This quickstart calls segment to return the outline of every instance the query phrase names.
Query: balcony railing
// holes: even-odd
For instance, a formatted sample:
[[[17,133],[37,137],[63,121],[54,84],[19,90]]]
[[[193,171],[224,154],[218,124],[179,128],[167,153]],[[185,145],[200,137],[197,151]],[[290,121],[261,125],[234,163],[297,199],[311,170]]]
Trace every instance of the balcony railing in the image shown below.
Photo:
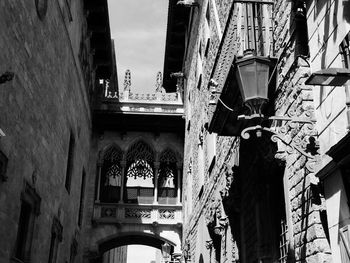
[[[159,204],[155,205],[123,204],[117,204],[95,203],[94,208],[93,221],[96,223],[133,223],[150,224],[171,225],[182,224],[182,205],[163,205]]]
[[[154,200],[154,188],[138,187],[127,187],[126,190],[126,195],[125,202],[130,203],[148,204],[152,204]]]

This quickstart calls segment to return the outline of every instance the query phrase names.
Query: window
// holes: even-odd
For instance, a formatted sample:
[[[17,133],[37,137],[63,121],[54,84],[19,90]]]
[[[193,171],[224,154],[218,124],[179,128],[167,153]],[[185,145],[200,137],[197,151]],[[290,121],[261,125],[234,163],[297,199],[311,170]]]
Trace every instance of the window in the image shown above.
[[[57,257],[58,248],[58,244],[62,241],[62,231],[63,229],[61,224],[58,218],[54,217],[52,225],[51,234],[50,247],[49,254],[49,258],[48,262],[51,263],[56,263]]]
[[[288,238],[287,236],[288,232],[287,223],[285,219],[283,219],[285,218],[281,219],[280,240],[279,238],[279,263],[285,263],[287,262],[288,252]]]
[[[7,179],[6,173],[7,169],[7,166],[8,160],[6,156],[3,152],[0,151],[0,178],[2,181],[6,181]]]
[[[342,54],[343,64],[345,68],[350,68],[350,32],[348,32],[348,33],[342,42],[339,47],[340,51],[341,56]]]
[[[339,47],[341,56],[343,61],[343,66],[346,68],[350,69],[350,30],[342,42]],[[350,129],[350,102],[349,104],[350,98],[350,89],[349,87],[345,87],[346,101],[346,105],[347,109],[346,114],[347,115],[348,127],[346,128]]]
[[[127,166],[126,173],[126,198],[128,203],[152,203],[154,200],[154,185],[155,181],[154,172],[154,166],[153,166],[155,158],[154,159],[155,154],[152,148],[146,143],[142,141],[138,141],[131,146],[127,152],[126,157]]]
[[[70,192],[72,175],[73,169],[74,153],[75,143],[75,139],[73,134],[71,131],[70,136],[69,143],[68,156],[66,172],[65,187],[66,188],[68,192]]]
[[[21,207],[18,225],[17,235],[15,248],[14,253],[14,257],[18,260],[24,262],[30,262],[30,256],[32,241],[34,227],[35,217],[39,214],[40,204],[41,199],[40,198],[32,187],[28,184],[26,184],[25,189],[21,195]]]
[[[344,227],[339,228],[339,236],[340,252],[342,261],[340,262],[345,263],[349,263],[350,261],[350,255],[349,242],[350,238],[349,229],[349,225],[345,225]]]
[[[199,79],[197,85],[197,89],[200,90],[202,82],[202,74],[200,74]]]
[[[212,133],[213,134],[207,134],[206,139],[207,143],[206,146],[206,151],[209,163],[208,172],[210,176],[210,174],[214,166],[216,159],[216,142],[217,138],[216,134]]]
[[[303,1],[296,1],[294,9],[295,11],[295,38],[296,42],[295,47],[296,56],[303,56],[307,57],[309,56],[308,35],[307,20],[306,13],[306,9],[305,2]]]
[[[204,135],[204,131],[203,127],[202,127],[199,134],[198,143],[198,186],[199,188],[198,195],[200,199],[203,193],[205,172],[205,159],[203,145]]]
[[[160,155],[159,162],[160,160],[160,166],[158,172],[158,202],[161,204],[176,204],[177,189],[180,187],[177,183],[178,179],[177,174],[177,165],[176,167],[177,160],[176,155],[170,148],[166,148]]]
[[[81,188],[79,208],[78,221],[78,225],[81,226],[82,224],[83,216],[84,202],[85,190],[85,186],[86,174],[84,168],[82,174]]]
[[[122,182],[122,169],[120,164],[122,160],[122,156],[123,154],[119,147],[113,145],[107,149],[103,157],[100,182],[100,200],[103,202],[118,202],[120,199],[120,194]]]
[[[205,32],[204,31],[205,41],[205,52],[204,56],[207,57],[209,49],[210,43],[210,19],[211,21],[210,14],[210,5],[208,1],[208,3],[206,12],[206,16],[204,28]]]

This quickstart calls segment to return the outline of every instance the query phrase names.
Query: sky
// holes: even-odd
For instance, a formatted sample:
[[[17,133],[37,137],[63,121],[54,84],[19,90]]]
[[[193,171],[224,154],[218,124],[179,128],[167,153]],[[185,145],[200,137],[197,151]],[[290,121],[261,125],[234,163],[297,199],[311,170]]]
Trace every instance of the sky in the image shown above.
[[[128,246],[127,255],[127,263],[149,263],[156,258],[156,249],[152,247],[140,245],[130,245]]]
[[[156,75],[158,71],[163,71],[165,44],[167,20],[168,0],[108,0],[111,35],[115,42],[116,59],[118,75],[119,90],[123,89],[124,74],[127,69],[131,69],[131,87],[134,92],[142,93],[153,92],[155,89]]]

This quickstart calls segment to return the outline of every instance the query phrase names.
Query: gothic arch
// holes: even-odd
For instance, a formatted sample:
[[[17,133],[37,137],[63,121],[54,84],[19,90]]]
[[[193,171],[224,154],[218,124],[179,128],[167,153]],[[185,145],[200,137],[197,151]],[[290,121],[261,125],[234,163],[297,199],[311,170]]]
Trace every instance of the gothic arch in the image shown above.
[[[160,154],[159,161],[162,162],[174,162],[174,163],[178,162],[179,158],[178,153],[170,148],[171,147],[166,147]]]
[[[158,183],[158,202],[161,204],[175,204],[177,201],[177,197],[178,193],[177,189],[180,187],[180,183],[178,171],[178,158],[175,152],[170,148],[165,148],[159,156],[159,160]]]
[[[123,159],[123,153],[121,149],[117,145],[113,144],[108,147],[102,152],[100,158],[101,167],[100,182],[100,200],[103,202],[118,202],[121,196],[120,191],[121,193],[122,177],[122,171],[121,162]]]
[[[125,153],[122,149],[118,144],[113,142],[103,146],[102,149],[99,150],[98,157],[98,162],[101,163],[102,163],[105,156],[108,155],[108,152],[114,149],[118,151],[122,154],[122,161],[124,158]]]
[[[133,143],[128,149],[125,156],[126,164],[126,174],[125,178],[126,184],[126,201],[129,203],[149,203],[153,202],[154,198],[154,172],[155,152],[153,148],[147,143],[142,140],[138,140]]]
[[[160,155],[158,156],[160,156],[166,151],[170,150],[175,155],[177,162],[182,162],[183,157],[181,153],[180,154],[181,150],[180,148],[179,150],[176,144],[175,145],[170,143],[168,143],[163,147],[162,148],[160,152]]]
[[[155,153],[156,153],[153,147],[148,143],[141,139],[138,139],[138,140],[132,143],[127,149],[125,158],[127,162],[131,162],[137,159],[143,159],[147,161],[148,162],[154,162],[155,160]]]

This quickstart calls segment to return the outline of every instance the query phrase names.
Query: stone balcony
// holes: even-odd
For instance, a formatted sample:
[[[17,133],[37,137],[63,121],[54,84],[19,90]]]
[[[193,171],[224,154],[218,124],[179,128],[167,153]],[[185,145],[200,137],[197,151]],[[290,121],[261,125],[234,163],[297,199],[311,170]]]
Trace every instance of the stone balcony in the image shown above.
[[[97,203],[97,201],[94,205],[93,222],[97,224],[128,224],[159,225],[175,225],[182,226],[182,204],[172,205],[150,204],[125,204]]]

